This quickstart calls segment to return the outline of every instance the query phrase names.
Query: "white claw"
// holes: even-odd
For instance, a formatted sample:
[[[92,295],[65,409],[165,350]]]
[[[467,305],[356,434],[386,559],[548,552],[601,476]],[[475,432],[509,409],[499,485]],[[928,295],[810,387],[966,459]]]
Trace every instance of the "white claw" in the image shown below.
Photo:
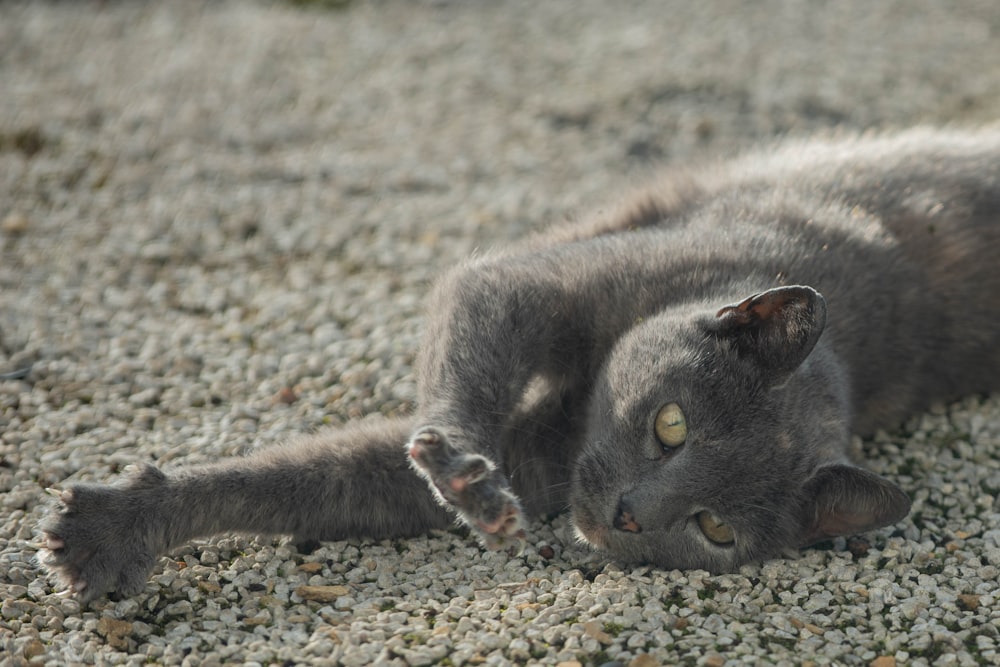
[[[56,596],[62,598],[68,598],[74,596],[74,591],[71,587],[62,591],[55,593]]]
[[[64,504],[69,504],[72,499],[72,490],[60,490],[50,487],[45,489],[46,493],[55,498]]]
[[[524,553],[527,546],[527,541],[523,530],[513,535],[505,536],[501,538],[496,548],[497,551],[502,551],[512,558],[521,557]]]

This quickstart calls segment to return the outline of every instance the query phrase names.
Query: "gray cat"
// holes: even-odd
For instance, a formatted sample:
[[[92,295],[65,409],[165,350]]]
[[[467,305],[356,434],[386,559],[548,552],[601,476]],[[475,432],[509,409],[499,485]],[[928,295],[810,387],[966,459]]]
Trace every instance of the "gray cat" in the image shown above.
[[[409,536],[462,520],[491,548],[517,548],[524,538],[525,516],[570,510],[579,536],[616,559],[722,572],[827,538],[890,525],[907,515],[910,500],[896,485],[847,461],[850,433],[871,433],[937,401],[1000,388],[1000,129],[976,132],[916,130],[896,135],[791,143],[701,171],[672,174],[613,215],[555,229],[518,246],[468,260],[441,279],[430,305],[431,318],[419,365],[419,411],[411,419],[361,423],[213,465],[162,471],[146,464],[115,486],[75,485],[57,494],[62,504],[43,522],[41,562],[85,602],[112,590],[128,596],[141,590],[159,555],[192,538],[228,531],[291,535],[300,541]]]

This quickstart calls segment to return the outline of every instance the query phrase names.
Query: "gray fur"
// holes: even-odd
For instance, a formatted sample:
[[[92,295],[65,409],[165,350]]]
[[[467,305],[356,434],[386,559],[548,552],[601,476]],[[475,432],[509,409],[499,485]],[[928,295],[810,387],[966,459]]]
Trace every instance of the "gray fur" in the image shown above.
[[[412,535],[460,517],[492,548],[515,547],[525,534],[522,513],[545,514],[570,509],[581,536],[620,560],[723,571],[822,539],[892,524],[906,516],[910,500],[892,483],[853,465],[846,456],[850,434],[892,425],[932,402],[1000,387],[1000,270],[1000,130],[974,132],[915,130],[896,135],[792,143],[708,169],[669,176],[614,215],[557,228],[517,246],[467,261],[441,279],[430,305],[430,322],[418,370],[419,410],[413,420],[350,428],[308,438],[244,459],[163,473],[147,467],[117,487],[74,485],[42,528],[48,547],[41,560],[85,600],[114,589],[127,595],[140,589],[159,553],[191,538],[226,531],[289,534],[303,540]],[[661,447],[652,428],[658,411],[669,402],[683,407],[688,438],[677,448]],[[709,540],[695,518],[707,511],[734,531],[732,544]]]

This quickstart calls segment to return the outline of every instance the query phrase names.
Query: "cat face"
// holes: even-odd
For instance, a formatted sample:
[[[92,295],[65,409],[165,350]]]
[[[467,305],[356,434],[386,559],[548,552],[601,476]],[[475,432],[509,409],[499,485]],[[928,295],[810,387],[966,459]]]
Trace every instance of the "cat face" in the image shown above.
[[[589,542],[625,560],[675,568],[701,568],[719,573],[828,536],[861,530],[902,518],[910,505],[904,494],[883,479],[840,462],[849,433],[841,381],[819,353],[810,358],[826,320],[823,298],[810,288],[779,288],[714,313],[671,311],[640,324],[614,348],[595,387],[586,436],[574,470],[571,503],[578,533]]]

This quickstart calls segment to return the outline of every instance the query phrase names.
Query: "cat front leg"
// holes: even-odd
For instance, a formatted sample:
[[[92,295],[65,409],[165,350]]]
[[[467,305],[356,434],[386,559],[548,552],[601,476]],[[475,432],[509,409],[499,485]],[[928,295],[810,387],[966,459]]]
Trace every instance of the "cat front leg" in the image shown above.
[[[159,556],[190,539],[228,532],[293,536],[298,541],[334,540],[350,537],[387,538],[409,536],[448,526],[453,520],[409,464],[402,446],[413,429],[413,422],[402,420],[361,424],[270,447],[247,457],[238,457],[209,466],[182,468],[165,473],[150,465],[139,466],[117,485],[75,485],[56,493],[60,505],[40,525],[43,547],[38,560],[70,591],[86,602],[113,590],[128,596],[141,591]]]
[[[564,359],[580,347],[564,343],[585,325],[572,323],[573,304],[566,299],[557,278],[539,258],[527,256],[502,256],[470,262],[449,274],[439,285],[429,308],[431,317],[421,353],[418,380],[420,410],[418,423],[408,447],[415,468],[426,478],[437,497],[477,533],[487,548],[520,550],[524,539],[523,505],[512,489],[510,459],[505,450],[512,430],[518,429],[518,412],[532,380],[542,375],[558,375],[575,366]],[[551,452],[551,442],[537,448],[538,457],[524,456],[525,465],[546,465],[538,460]]]
[[[519,499],[509,488],[506,480],[495,464],[485,456],[461,452],[452,446],[444,434],[432,427],[423,427],[413,437],[407,446],[416,470],[425,477],[442,503],[455,509],[464,522],[478,531],[485,546],[492,550],[504,549],[519,554],[524,548],[525,534],[522,508]]]

